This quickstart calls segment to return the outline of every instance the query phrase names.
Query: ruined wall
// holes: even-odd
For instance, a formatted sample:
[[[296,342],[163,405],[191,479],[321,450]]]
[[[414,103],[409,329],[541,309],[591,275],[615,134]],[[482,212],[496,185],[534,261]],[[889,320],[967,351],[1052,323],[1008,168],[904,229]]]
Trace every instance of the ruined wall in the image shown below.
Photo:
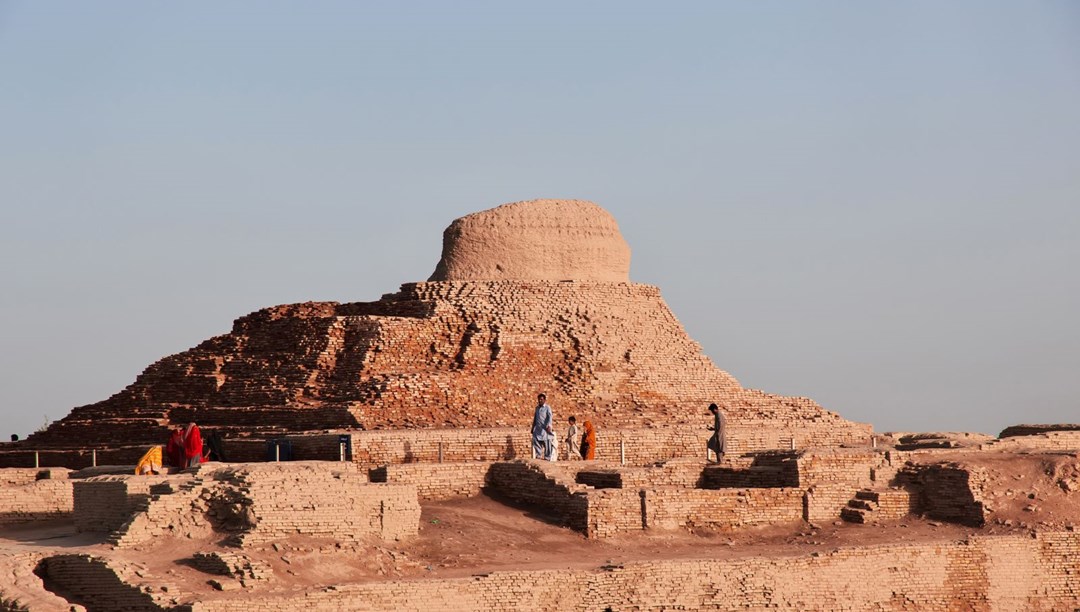
[[[458,497],[468,497],[480,495],[486,483],[487,476],[492,464],[488,462],[470,462],[468,463],[427,463],[388,465],[372,469],[370,473],[370,481],[414,486],[420,501],[447,499]]]
[[[346,541],[360,541],[370,537],[392,540],[417,534],[420,514],[416,488],[405,484],[369,484],[366,474],[350,463],[291,463],[240,464],[227,467],[206,463],[197,473],[149,478],[136,476],[92,478],[80,484],[80,507],[88,511],[78,524],[85,530],[116,529],[109,539],[120,548],[133,546],[161,537],[203,537],[219,532],[235,545],[250,545],[296,534]],[[143,496],[140,491],[148,490],[151,495]]]
[[[645,490],[644,503],[647,519],[647,527],[651,529],[671,529],[696,526],[729,529],[741,527],[795,522],[803,520],[804,506],[804,495],[802,490],[781,488],[759,489],[725,489],[719,490],[664,488]]]
[[[884,461],[884,453],[871,449],[811,449],[800,454],[797,460],[800,487],[807,491],[806,518],[810,521],[826,521],[836,519],[858,489],[875,485],[873,470]]]
[[[974,526],[982,526],[986,521],[985,484],[986,476],[982,469],[953,463],[939,463],[941,464],[915,466],[905,469],[906,474],[918,487],[918,507],[930,518],[954,522]]]
[[[367,304],[309,303],[268,308],[236,320],[232,332],[151,365],[131,386],[101,403],[80,407],[42,433],[35,434],[18,449],[109,447],[164,441],[168,424],[194,420],[231,438],[244,432],[267,436],[288,432],[348,428],[512,427],[525,431],[537,391],[547,391],[560,424],[571,414],[595,421],[603,435],[610,425],[642,429],[686,423],[703,432],[707,403],[720,403],[728,416],[734,450],[867,442],[872,429],[839,418],[808,399],[782,397],[742,388],[735,379],[712,364],[663,302],[657,287],[624,283],[570,282],[446,282],[404,284],[399,292]],[[0,454],[5,465],[24,455]]]
[[[52,469],[48,470],[29,468],[31,469],[10,469],[0,470],[0,525],[5,525],[52,518],[61,518],[70,516],[73,508],[72,484],[68,477],[69,471],[64,469]]]
[[[149,501],[152,487],[168,480],[166,476],[131,476],[102,476],[90,478],[73,483],[74,518],[77,532],[103,532],[108,533],[119,529],[141,508]]]
[[[497,572],[481,576],[448,580],[417,580],[346,586],[291,597],[202,602],[192,608],[204,612],[261,612],[266,609],[317,608],[360,609],[500,610],[549,609],[592,611],[608,608],[623,611],[663,609],[710,610],[770,609],[812,611],[868,610],[893,611],[1013,610],[1036,611],[1069,610],[1080,607],[1080,542],[1075,532],[1025,536],[988,536],[966,541],[850,548],[795,557],[651,562],[629,564],[600,570],[557,570],[534,572]]]
[[[494,492],[516,502],[534,505],[571,528],[585,533],[588,523],[588,502],[585,494],[590,488],[558,477],[556,473],[546,472],[550,467],[546,462],[538,460],[493,463],[487,475],[487,483]]]

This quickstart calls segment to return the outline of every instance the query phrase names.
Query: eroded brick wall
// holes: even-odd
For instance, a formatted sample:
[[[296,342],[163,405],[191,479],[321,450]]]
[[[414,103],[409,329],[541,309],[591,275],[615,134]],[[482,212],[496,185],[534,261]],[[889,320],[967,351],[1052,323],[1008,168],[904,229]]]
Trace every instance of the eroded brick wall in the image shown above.
[[[644,502],[647,527],[651,529],[672,529],[691,526],[697,526],[730,529],[747,526],[789,523],[803,520],[804,510],[804,492],[798,489],[775,488],[759,489],[722,489],[716,490],[698,489],[660,488],[644,490]]]
[[[64,469],[19,469],[0,469],[0,525],[19,523],[42,519],[66,517],[70,516],[73,508],[72,481],[67,478],[70,471]]]
[[[131,476],[103,476],[90,478],[73,483],[75,528],[79,532],[112,532],[121,528],[141,508],[148,502],[152,486],[167,481],[167,476]]]
[[[552,610],[594,611],[609,608],[621,611],[668,609],[719,610],[773,609],[806,611],[879,610],[883,612],[977,610],[1057,611],[1080,608],[1080,541],[1076,532],[1019,536],[987,536],[966,541],[850,548],[793,557],[651,562],[636,563],[600,570],[568,570],[499,572],[462,579],[400,581],[338,587],[335,591],[315,591],[291,597],[202,602],[192,608],[204,612],[260,612],[267,609],[303,609]]]
[[[727,413],[735,451],[867,442],[870,426],[847,422],[808,399],[784,397],[742,388],[735,379],[713,365],[669,310],[656,287],[626,283],[572,282],[454,282],[409,283],[375,303],[303,303],[267,308],[236,320],[231,332],[152,364],[127,388],[103,402],[77,408],[46,431],[32,436],[21,448],[110,448],[139,443],[162,443],[169,425],[193,420],[226,434],[254,433],[261,437],[283,433],[344,428],[527,427],[537,391],[547,391],[560,424],[571,414],[590,419],[604,431],[613,426],[642,428],[686,424],[683,432],[704,430],[705,406],[716,401]],[[1,455],[0,462],[25,458]]]
[[[390,465],[372,469],[370,473],[370,481],[414,486],[420,501],[447,499],[480,495],[486,483],[487,475],[492,463],[482,462],[469,462],[465,463],[422,463]]]

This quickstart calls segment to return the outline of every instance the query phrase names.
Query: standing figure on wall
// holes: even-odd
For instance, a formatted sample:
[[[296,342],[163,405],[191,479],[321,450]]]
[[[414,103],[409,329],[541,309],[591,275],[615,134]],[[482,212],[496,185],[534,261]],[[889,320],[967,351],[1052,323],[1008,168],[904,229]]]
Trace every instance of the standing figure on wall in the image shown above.
[[[571,460],[581,459],[579,437],[580,433],[576,423],[576,416],[570,416],[568,420],[569,424],[565,440],[567,447],[567,458]]]
[[[590,420],[585,420],[583,427],[584,431],[582,435],[580,446],[580,454],[583,460],[594,460],[596,457],[596,448],[597,440],[595,428]]]
[[[542,393],[538,397],[531,429],[532,445],[532,458],[548,459],[551,454],[550,447],[553,438],[552,417],[552,410],[546,401],[546,395]]]
[[[714,422],[712,426],[708,427],[713,433],[708,442],[707,448],[715,453],[717,463],[720,463],[726,451],[726,418],[715,403],[711,403],[708,409],[712,414],[714,418]]]

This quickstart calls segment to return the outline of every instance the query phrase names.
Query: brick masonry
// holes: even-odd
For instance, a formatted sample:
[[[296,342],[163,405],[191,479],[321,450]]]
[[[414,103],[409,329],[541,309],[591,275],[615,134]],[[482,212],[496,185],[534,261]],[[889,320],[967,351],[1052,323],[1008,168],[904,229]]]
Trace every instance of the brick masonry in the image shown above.
[[[567,570],[498,572],[462,579],[393,581],[347,585],[289,596],[246,594],[241,598],[207,599],[171,609],[207,612],[262,612],[268,609],[464,610],[614,610],[625,611],[665,609],[706,610],[772,609],[810,611],[878,610],[885,611],[1017,610],[1034,611],[1068,610],[1080,607],[1080,536],[1075,532],[1050,532],[1029,536],[983,536],[961,541],[857,547],[791,557],[645,562],[588,570]],[[117,574],[130,575],[130,570],[82,556],[64,556],[48,560],[48,577],[69,590],[77,590],[85,600],[110,609],[164,609],[168,602],[159,594],[153,608],[145,607],[152,597],[118,584]]]
[[[0,453],[0,465],[25,464],[27,451],[102,449],[162,443],[170,424],[193,420],[230,438],[265,437],[333,429],[508,428],[525,431],[537,391],[547,391],[560,424],[571,414],[598,424],[602,437],[608,428],[645,429],[685,424],[702,431],[708,416],[703,408],[713,401],[723,406],[731,426],[731,440],[737,450],[865,443],[873,432],[869,426],[846,421],[808,399],[777,396],[743,388],[733,377],[715,367],[686,333],[653,286],[625,283],[526,281],[447,281],[408,284],[377,302],[348,304],[313,302],[268,308],[238,319],[230,332],[151,365],[127,388],[105,401],[76,408],[61,421]]]
[[[374,484],[352,463],[293,462],[223,466],[207,463],[195,474],[188,473],[177,476],[118,476],[93,478],[77,483],[75,514],[79,530],[111,532],[111,541],[119,547],[132,547],[161,536],[204,537],[214,533],[225,534],[234,545],[247,546],[298,534],[347,542],[373,537],[391,540],[413,536],[418,532],[420,509],[415,486],[400,484]]]
[[[66,518],[71,516],[73,505],[72,486],[68,478],[69,470],[63,469],[8,469],[0,470],[0,525],[6,525],[50,518]]]

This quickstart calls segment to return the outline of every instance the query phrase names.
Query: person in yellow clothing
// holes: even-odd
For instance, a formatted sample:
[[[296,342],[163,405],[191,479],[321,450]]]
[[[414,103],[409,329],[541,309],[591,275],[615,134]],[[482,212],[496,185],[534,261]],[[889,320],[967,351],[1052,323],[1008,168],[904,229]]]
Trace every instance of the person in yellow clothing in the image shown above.
[[[160,473],[162,468],[162,446],[152,446],[139,460],[135,469],[135,475],[152,474],[156,475]]]

